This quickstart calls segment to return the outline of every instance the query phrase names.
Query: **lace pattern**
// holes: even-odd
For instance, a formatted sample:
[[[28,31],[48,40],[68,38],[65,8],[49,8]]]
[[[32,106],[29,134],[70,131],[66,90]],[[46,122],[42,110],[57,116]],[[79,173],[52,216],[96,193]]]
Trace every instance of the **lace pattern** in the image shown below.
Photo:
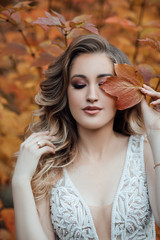
[[[135,136],[130,139],[128,150],[129,148],[127,159],[118,189],[114,200],[112,212],[112,223],[111,239],[117,240],[121,239],[134,240],[148,240],[155,239],[155,229],[154,220],[149,202],[148,195],[148,191],[143,156],[143,143],[144,137],[142,136],[140,140],[138,136]]]
[[[84,202],[74,188],[70,183],[69,178],[67,180],[67,173],[65,173],[65,177],[62,179],[56,184],[56,188],[53,188],[52,192],[51,205],[51,212],[52,220],[55,231],[59,238],[60,239],[68,240],[83,239],[94,240],[92,239],[98,240],[98,239],[93,223],[93,221],[87,208],[85,207],[84,206]]]
[[[135,136],[131,136],[129,141],[125,165],[123,171],[119,185],[113,201],[111,225],[111,240],[155,240],[155,227],[154,220],[149,202],[147,185],[144,165],[143,156],[143,137]],[[51,218],[53,226],[57,239],[66,240],[84,239],[87,240],[98,240],[98,238],[93,221],[91,213],[87,205],[72,182],[66,170],[64,170],[64,175],[62,179],[60,179],[52,189],[50,202],[51,210]]]

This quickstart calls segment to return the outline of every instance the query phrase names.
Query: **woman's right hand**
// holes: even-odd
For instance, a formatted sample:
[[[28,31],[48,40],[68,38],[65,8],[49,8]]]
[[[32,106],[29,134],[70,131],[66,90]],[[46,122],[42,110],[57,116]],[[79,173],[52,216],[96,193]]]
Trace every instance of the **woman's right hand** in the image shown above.
[[[14,172],[12,182],[18,180],[22,179],[31,181],[33,175],[37,167],[39,160],[43,154],[51,153],[55,154],[55,147],[52,143],[51,141],[53,141],[54,137],[50,135],[49,131],[45,132],[40,132],[31,134],[25,141],[21,144],[19,154]]]

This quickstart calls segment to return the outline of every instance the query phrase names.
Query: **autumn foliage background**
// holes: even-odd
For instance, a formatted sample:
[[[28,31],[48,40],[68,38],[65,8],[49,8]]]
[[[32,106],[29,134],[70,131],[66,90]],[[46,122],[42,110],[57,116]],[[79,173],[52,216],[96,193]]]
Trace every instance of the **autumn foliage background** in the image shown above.
[[[159,85],[160,79],[160,0],[67,0],[59,1],[55,0],[41,1],[7,1],[0,0],[0,103],[0,234],[5,239],[15,239],[14,232],[14,215],[12,197],[10,184],[14,160],[13,155],[19,148],[20,144],[23,140],[23,132],[30,120],[31,112],[37,108],[34,102],[34,97],[38,89],[39,84],[44,78],[43,72],[54,59],[65,50],[70,41],[77,36],[82,34],[95,33],[104,36],[111,43],[126,53],[133,64],[140,70],[144,77],[146,82],[155,89],[160,91]],[[157,239],[160,239],[160,231],[157,227]]]

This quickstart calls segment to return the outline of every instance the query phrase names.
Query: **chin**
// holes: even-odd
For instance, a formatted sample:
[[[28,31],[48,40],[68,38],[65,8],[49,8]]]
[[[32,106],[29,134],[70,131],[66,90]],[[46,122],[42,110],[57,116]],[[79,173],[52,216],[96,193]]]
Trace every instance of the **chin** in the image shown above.
[[[98,130],[104,127],[103,125],[95,124],[86,124],[82,125],[78,124],[79,128],[82,128],[88,130]]]

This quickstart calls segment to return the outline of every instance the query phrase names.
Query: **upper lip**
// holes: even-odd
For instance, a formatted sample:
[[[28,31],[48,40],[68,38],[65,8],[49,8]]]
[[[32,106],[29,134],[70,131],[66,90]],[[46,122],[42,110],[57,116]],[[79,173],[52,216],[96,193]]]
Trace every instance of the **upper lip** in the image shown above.
[[[84,108],[82,109],[84,110],[101,110],[102,108],[95,106],[88,106]]]

